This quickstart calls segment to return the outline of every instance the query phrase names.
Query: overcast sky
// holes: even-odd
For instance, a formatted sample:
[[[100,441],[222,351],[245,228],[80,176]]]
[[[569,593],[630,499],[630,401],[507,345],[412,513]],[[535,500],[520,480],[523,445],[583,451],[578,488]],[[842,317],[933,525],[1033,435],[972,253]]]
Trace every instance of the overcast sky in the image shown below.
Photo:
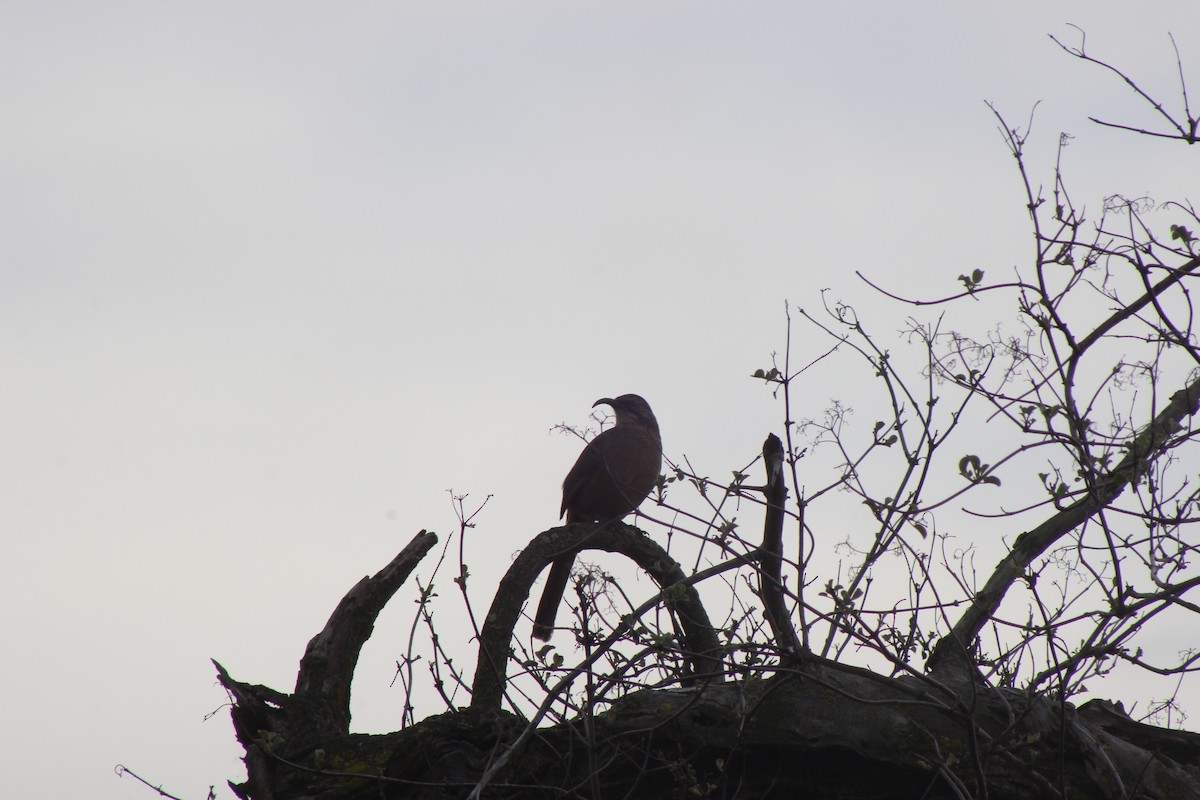
[[[783,301],[816,306],[820,289],[874,304],[854,269],[917,293],[948,294],[965,268],[1007,269],[1027,255],[1029,238],[1016,177],[985,99],[1023,125],[1036,101],[1034,166],[1052,165],[1058,131],[1071,131],[1076,198],[1096,207],[1106,193],[1198,198],[1194,152],[1094,127],[1087,114],[1151,123],[1112,77],[1062,55],[1046,34],[1077,41],[1071,22],[1087,30],[1089,47],[1171,96],[1175,68],[1168,31],[1200,77],[1200,4],[1179,2],[899,3],[288,3],[9,3],[0,15],[0,488],[3,780],[7,797],[151,798],[152,792],[112,774],[119,762],[189,799],[242,774],[227,712],[203,721],[225,701],[207,658],[217,657],[237,678],[290,691],[304,646],[351,584],[382,567],[417,529],[456,530],[448,490],[490,500],[471,535],[473,590],[484,605],[515,550],[556,520],[561,480],[580,445],[551,426],[584,424],[597,397],[640,392],[659,414],[667,452],[721,476],[747,462],[783,413],[748,375],[783,347]],[[403,698],[388,686],[412,603],[384,615],[355,684],[355,730],[394,729]],[[815,416],[842,387],[809,386],[800,413]]]

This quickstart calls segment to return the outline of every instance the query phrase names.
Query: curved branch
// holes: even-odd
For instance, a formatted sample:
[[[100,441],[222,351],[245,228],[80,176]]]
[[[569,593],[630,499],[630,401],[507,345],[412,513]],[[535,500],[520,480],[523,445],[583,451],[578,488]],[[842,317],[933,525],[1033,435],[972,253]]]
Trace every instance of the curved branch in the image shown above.
[[[982,286],[966,290],[950,296],[931,300],[918,300],[904,297],[890,292],[868,279],[859,269],[854,273],[865,283],[873,289],[889,298],[909,305],[918,306],[941,305],[967,297],[973,297],[988,292],[1010,288],[1027,289],[1036,289],[1031,286],[1020,281]]]
[[[472,709],[499,709],[507,681],[506,666],[514,629],[535,580],[545,567],[558,557],[587,550],[600,550],[626,555],[655,580],[682,625],[685,651],[693,674],[719,673],[721,665],[719,641],[696,590],[667,551],[639,530],[619,522],[612,522],[599,526],[580,523],[548,530],[538,535],[516,558],[500,584],[481,630],[479,655],[472,692]]]

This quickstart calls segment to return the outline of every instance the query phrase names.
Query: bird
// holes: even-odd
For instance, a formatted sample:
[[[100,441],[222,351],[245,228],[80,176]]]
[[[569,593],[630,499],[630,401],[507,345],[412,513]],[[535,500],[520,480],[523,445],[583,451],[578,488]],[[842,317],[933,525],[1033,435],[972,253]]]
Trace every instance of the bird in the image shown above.
[[[638,394],[626,394],[613,398],[601,398],[592,406],[608,405],[614,413],[615,424],[589,441],[564,480],[560,517],[565,516],[567,525],[581,522],[602,523],[623,518],[642,503],[659,480],[662,457],[661,436],[656,418],[648,403]],[[533,637],[547,642],[553,633],[556,614],[569,580],[574,554],[557,557],[552,563],[534,620]]]

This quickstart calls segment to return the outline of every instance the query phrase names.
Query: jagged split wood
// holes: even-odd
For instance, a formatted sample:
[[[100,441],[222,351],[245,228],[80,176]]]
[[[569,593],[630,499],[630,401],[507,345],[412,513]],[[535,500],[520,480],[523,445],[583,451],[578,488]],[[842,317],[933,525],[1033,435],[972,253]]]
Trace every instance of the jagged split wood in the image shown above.
[[[663,549],[639,531],[621,524],[568,526],[543,532],[517,557],[501,583],[482,628],[471,707],[428,718],[404,730],[382,735],[350,735],[349,690],[357,660],[381,610],[438,539],[422,530],[385,569],[353,587],[305,651],[293,695],[237,681],[216,661],[219,679],[233,697],[232,721],[246,753],[247,782],[231,786],[240,797],[254,800],[377,800],[381,798],[564,797],[913,798],[1200,798],[1200,735],[1139,725],[1112,704],[1095,701],[1082,708],[981,685],[967,669],[889,678],[803,653],[786,610],[780,571],[784,498],[781,444],[770,436],[764,446],[767,507],[763,546],[755,552],[687,577]],[[611,703],[605,712],[547,728],[502,709],[512,634],[536,577],[555,557],[589,548],[622,553],[653,577],[663,591],[637,612],[664,601],[678,622],[685,669],[674,687],[636,691]],[[773,677],[725,680],[719,642],[694,586],[717,570],[754,562],[760,566],[759,590],[780,657]],[[619,637],[633,620],[625,620],[611,638]],[[1188,393],[1179,403],[1195,408]]]
[[[274,784],[281,767],[287,767],[281,753],[295,754],[311,750],[316,743],[347,736],[349,731],[351,682],[361,649],[370,636],[379,613],[437,541],[436,535],[423,530],[383,569],[372,577],[365,577],[343,597],[324,628],[310,642],[301,661],[295,690],[291,696],[263,686],[244,684],[233,679],[220,663],[214,661],[219,680],[234,698],[231,715],[238,740],[246,750],[247,784],[232,787],[239,796],[253,798],[274,798]]]

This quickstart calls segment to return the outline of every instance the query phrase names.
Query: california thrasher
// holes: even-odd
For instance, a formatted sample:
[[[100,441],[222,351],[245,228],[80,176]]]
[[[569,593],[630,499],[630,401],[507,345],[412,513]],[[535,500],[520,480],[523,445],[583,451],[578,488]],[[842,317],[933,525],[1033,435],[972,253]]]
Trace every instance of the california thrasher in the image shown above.
[[[589,441],[564,481],[560,516],[565,515],[567,524],[579,522],[607,522],[624,517],[639,506],[656,484],[660,474],[662,451],[659,428],[652,410],[643,398],[632,393],[614,398],[602,398],[592,405],[610,405],[615,415],[615,425]],[[549,640],[554,628],[556,613],[568,583],[574,558],[573,554],[559,557],[552,563],[535,618],[533,636],[543,641]]]

